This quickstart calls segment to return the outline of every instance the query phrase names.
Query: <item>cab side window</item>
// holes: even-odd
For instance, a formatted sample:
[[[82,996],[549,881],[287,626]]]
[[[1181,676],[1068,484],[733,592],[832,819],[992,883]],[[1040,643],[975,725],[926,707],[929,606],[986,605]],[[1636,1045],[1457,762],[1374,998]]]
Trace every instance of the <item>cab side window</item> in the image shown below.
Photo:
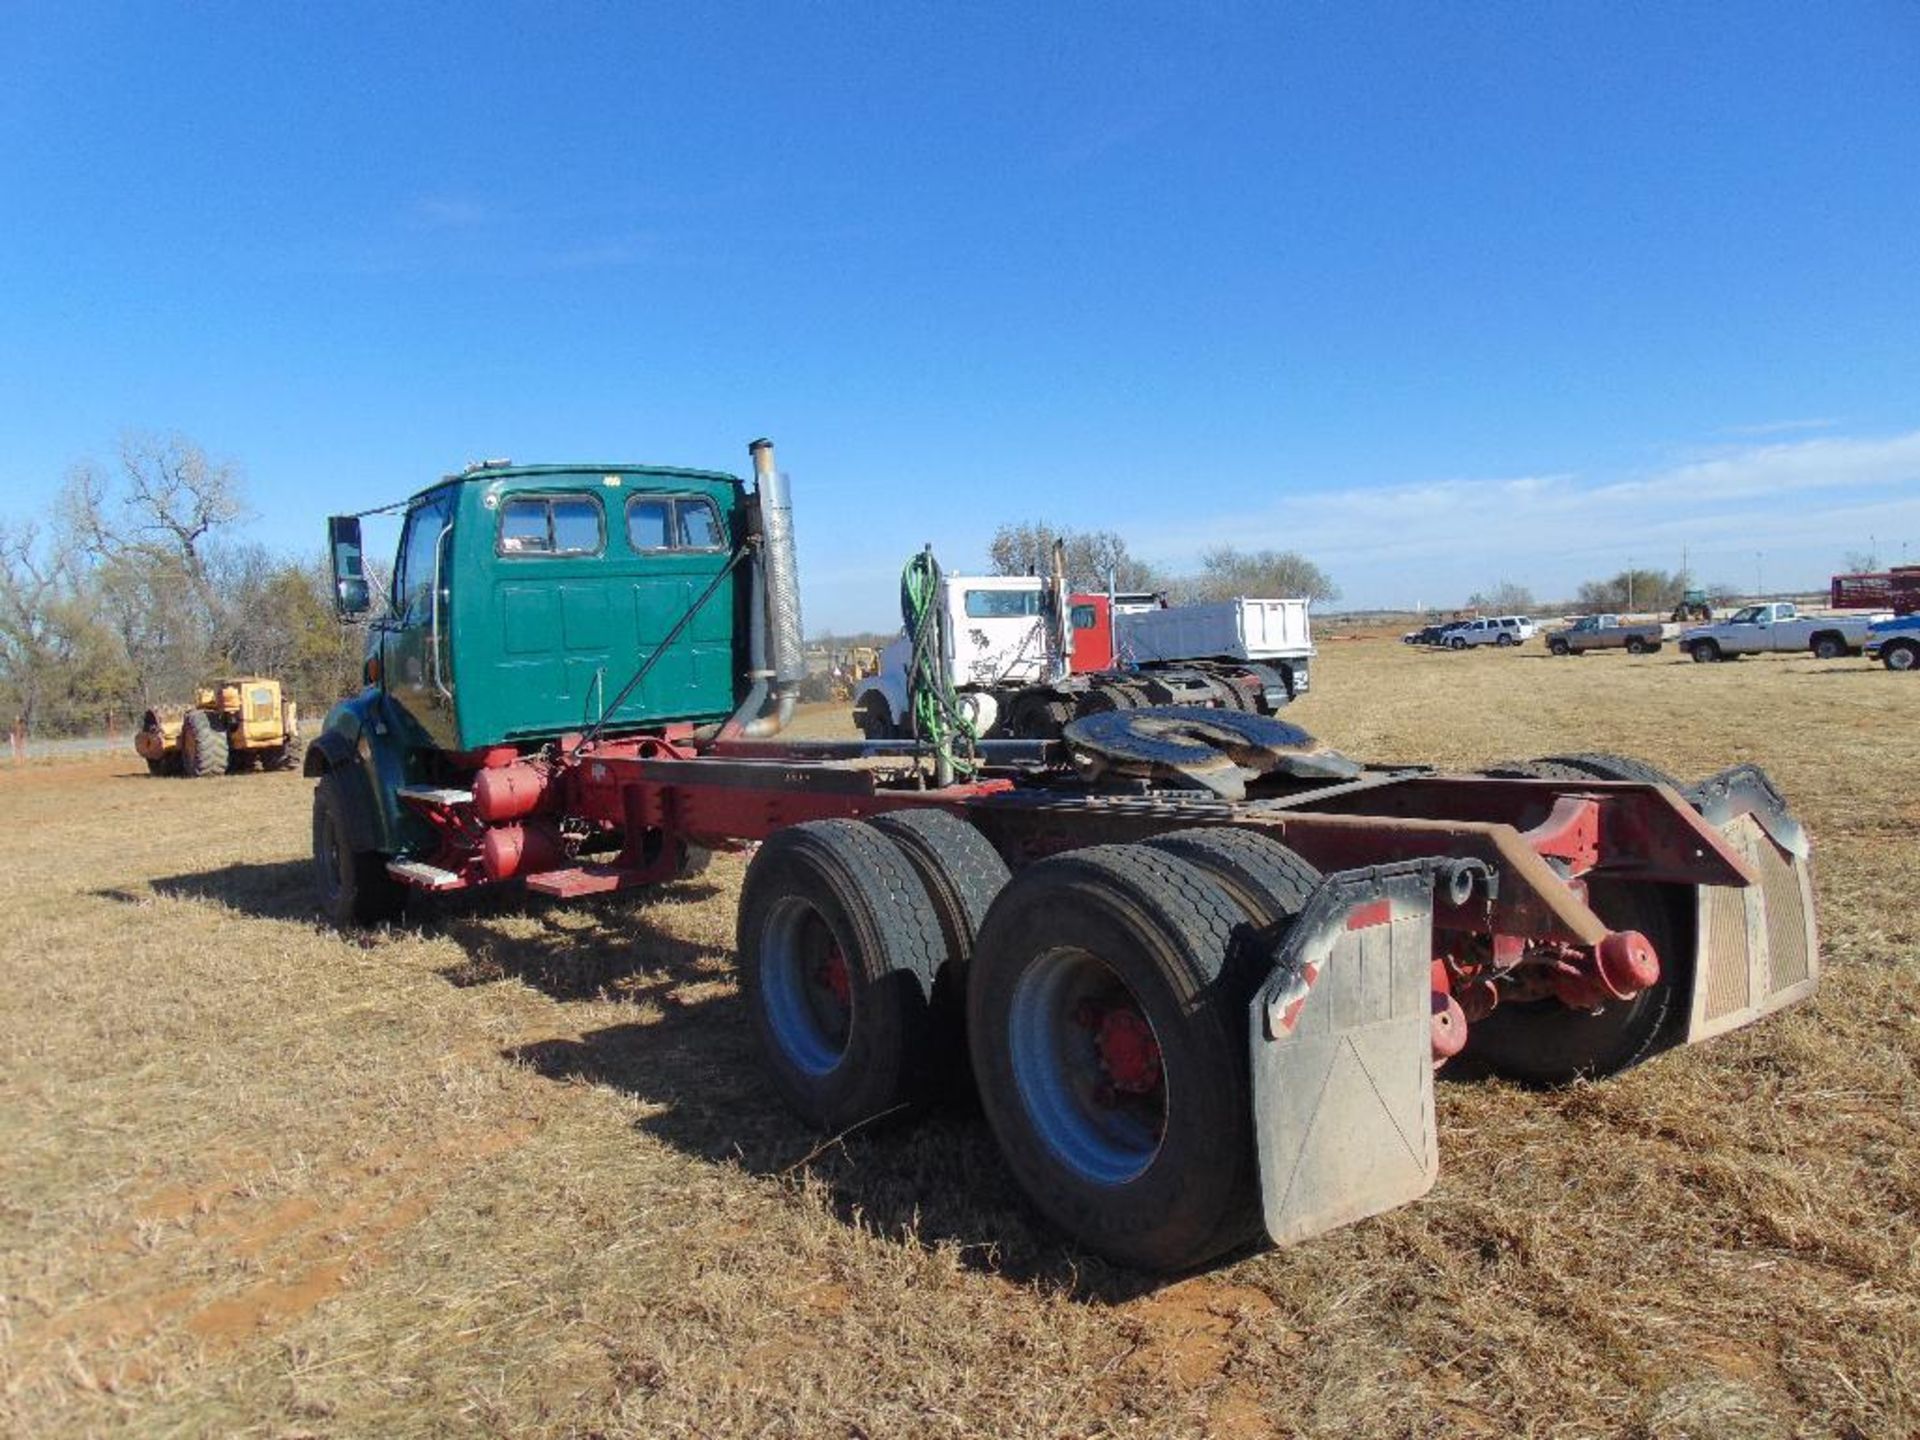
[[[602,513],[598,500],[590,496],[516,496],[501,505],[497,549],[503,555],[569,556],[598,554],[602,547]]]
[[[711,500],[701,496],[635,496],[627,506],[628,541],[637,552],[720,550],[725,548],[726,540],[718,512]]]
[[[437,555],[442,533],[448,523],[449,505],[445,498],[435,498],[416,506],[409,513],[393,582],[392,613],[404,625],[425,624],[430,614]]]

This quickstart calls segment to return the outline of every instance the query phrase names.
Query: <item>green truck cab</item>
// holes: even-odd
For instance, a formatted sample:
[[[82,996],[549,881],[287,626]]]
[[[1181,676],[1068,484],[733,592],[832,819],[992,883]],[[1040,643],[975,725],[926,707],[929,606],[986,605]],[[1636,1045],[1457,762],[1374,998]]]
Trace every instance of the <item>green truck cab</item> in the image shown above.
[[[435,829],[417,801],[423,791],[462,784],[481,767],[593,734],[715,730],[734,717],[738,734],[761,718],[768,688],[761,609],[762,511],[769,484],[779,484],[768,470],[755,492],[740,477],[709,470],[634,464],[478,464],[422,490],[406,502],[384,610],[369,626],[363,691],[333,707],[307,756],[306,773],[323,781],[316,802],[316,865],[330,853],[371,891],[384,893],[384,869],[434,847]],[[359,516],[340,516],[328,522],[336,611],[355,619],[373,609],[362,557]]]

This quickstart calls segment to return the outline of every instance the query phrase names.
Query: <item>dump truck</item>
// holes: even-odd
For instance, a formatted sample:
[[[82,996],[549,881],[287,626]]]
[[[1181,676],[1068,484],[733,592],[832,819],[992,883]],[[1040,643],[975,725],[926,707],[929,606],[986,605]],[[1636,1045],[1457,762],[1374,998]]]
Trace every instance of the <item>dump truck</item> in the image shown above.
[[[1313,648],[1307,600],[1245,598],[1170,606],[1154,596],[1069,593],[1059,558],[1052,577],[961,575],[938,570],[919,606],[942,609],[943,665],[951,669],[969,725],[982,737],[1057,738],[1066,724],[1081,715],[1170,703],[1272,714],[1309,689]],[[877,671],[858,685],[854,705],[855,723],[868,738],[905,738],[915,729],[908,682],[916,659],[915,614],[907,613],[902,633],[881,654]]]
[[[135,750],[146,761],[150,774],[196,778],[248,770],[288,770],[300,767],[302,753],[297,703],[284,696],[280,682],[268,677],[246,676],[217,680],[197,690],[192,706],[149,708],[135,736]]]
[[[915,703],[942,722],[915,740],[799,740],[783,734],[805,671],[790,494],[768,441],[752,443],[752,482],[724,472],[649,465],[485,465],[447,476],[407,501],[388,607],[369,627],[366,690],[334,707],[308,751],[316,904],[346,929],[391,923],[420,898],[507,886],[559,900],[662,886],[698,870],[715,850],[748,853],[735,930],[744,1022],[757,1034],[770,1088],[804,1123],[833,1134],[881,1115],[912,1116],[921,1097],[965,1077],[1020,1191],[1068,1239],[1132,1267],[1181,1270],[1259,1240],[1291,1244],[1423,1196],[1438,1172],[1434,1068],[1462,1057],[1532,1085],[1600,1078],[1749,1022],[1809,995],[1819,978],[1807,835],[1763,772],[1741,764],[1690,784],[1623,756],[1568,753],[1459,773],[1353,759],[1275,717],[1228,709],[1152,706],[1080,716],[1055,740],[977,740],[956,724],[955,678],[936,663],[917,670]],[[350,618],[370,612],[358,516],[329,521],[337,609]],[[934,606],[924,654],[943,654]]]

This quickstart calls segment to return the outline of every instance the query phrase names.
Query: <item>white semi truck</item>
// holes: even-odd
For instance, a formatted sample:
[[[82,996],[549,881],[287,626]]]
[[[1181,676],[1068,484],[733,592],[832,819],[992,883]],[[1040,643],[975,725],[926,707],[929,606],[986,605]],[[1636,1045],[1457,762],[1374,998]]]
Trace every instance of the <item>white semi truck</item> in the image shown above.
[[[1308,600],[1249,598],[1169,607],[1153,596],[1068,593],[1056,578],[941,575],[938,597],[947,652],[942,658],[967,718],[978,736],[1048,739],[1080,715],[1155,705],[1203,705],[1270,714],[1309,689],[1312,645]],[[861,683],[853,703],[856,722],[869,739],[897,738],[909,733],[908,684],[913,645],[904,632],[882,652],[879,671]]]

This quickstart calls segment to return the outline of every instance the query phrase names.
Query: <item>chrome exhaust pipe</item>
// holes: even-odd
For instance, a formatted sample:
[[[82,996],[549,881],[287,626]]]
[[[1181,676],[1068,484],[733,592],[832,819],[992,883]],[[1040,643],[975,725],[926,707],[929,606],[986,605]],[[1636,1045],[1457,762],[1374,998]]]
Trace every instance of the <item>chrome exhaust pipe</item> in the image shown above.
[[[719,738],[766,738],[779,733],[789,721],[806,671],[791,506],[785,479],[776,468],[772,441],[762,438],[749,444],[755,480],[754,499],[760,545],[750,562],[754,599],[750,605],[749,656],[750,691],[719,732]]]

